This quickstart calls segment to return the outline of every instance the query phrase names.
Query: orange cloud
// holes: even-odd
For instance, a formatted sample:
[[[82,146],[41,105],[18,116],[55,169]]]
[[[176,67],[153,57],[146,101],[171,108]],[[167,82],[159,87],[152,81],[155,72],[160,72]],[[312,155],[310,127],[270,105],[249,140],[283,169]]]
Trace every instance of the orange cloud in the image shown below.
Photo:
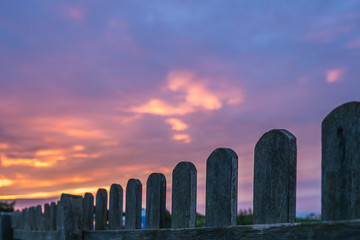
[[[199,110],[215,110],[220,109],[223,105],[222,101],[230,105],[241,104],[245,98],[239,89],[232,87],[233,88],[226,87],[216,91],[211,90],[207,85],[207,79],[197,78],[191,71],[173,71],[168,74],[166,90],[171,92],[183,94],[181,102],[177,104],[170,104],[163,100],[157,99],[152,99],[143,105],[132,107],[128,110],[137,113],[145,113],[164,116],[179,115],[184,115],[195,112]]]
[[[175,118],[168,118],[170,119],[166,119],[166,123],[167,123],[171,125],[173,130],[178,131],[182,131],[187,129],[188,127],[188,125],[183,122],[179,119]]]
[[[344,73],[344,70],[340,68],[336,69],[333,69],[326,72],[326,82],[330,83],[337,82],[341,81]]]
[[[173,137],[173,139],[178,141],[182,141],[186,143],[190,143],[191,141],[191,139],[189,135],[187,134],[174,134]]]
[[[13,184],[13,181],[9,179],[2,177],[0,179],[0,187],[2,187],[9,186]]]
[[[0,149],[8,149],[9,145],[8,147],[8,144],[4,143],[0,143]]]
[[[77,151],[81,151],[85,149],[85,147],[81,145],[75,145],[74,147],[73,145],[73,150]]]
[[[56,163],[56,160],[41,161],[41,160],[34,158],[9,158],[2,154],[1,159],[2,166],[6,167],[14,165],[26,166],[39,167],[50,167]]]

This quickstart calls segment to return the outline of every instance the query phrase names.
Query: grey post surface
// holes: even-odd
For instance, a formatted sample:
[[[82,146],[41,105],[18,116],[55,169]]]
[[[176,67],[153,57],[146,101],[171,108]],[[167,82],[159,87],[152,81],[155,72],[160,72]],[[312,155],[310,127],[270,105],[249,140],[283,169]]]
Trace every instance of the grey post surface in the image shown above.
[[[157,229],[165,227],[165,222],[166,200],[166,179],[164,175],[160,173],[152,173],[148,178],[147,182],[146,197],[146,224],[145,229]]]
[[[60,201],[57,202],[56,213],[56,230],[61,231],[65,230],[64,229],[64,224],[63,226],[64,218],[64,210],[62,204],[62,202]]]
[[[296,176],[297,154],[296,140],[295,136],[286,130],[278,129],[266,133],[260,138],[255,147],[254,162],[254,175],[253,208],[253,218],[254,224],[289,223],[295,222],[296,212]]]
[[[81,196],[77,196],[68,194],[62,194],[61,197],[61,204],[63,211],[64,216],[63,221],[62,223],[64,227],[63,230],[63,240],[82,240],[83,238],[83,229],[82,231],[83,223],[83,200]]]
[[[96,213],[95,218],[95,230],[106,230],[107,214],[107,191],[104,189],[99,189],[96,195],[96,204],[95,209]]]
[[[118,230],[122,229],[123,206],[123,190],[120,184],[112,184],[110,188],[109,205],[109,230]]]
[[[126,200],[125,221],[125,228],[128,229],[140,229],[141,227],[141,222],[142,200],[142,186],[141,182],[137,179],[130,179],[127,184],[126,191]]]
[[[197,171],[194,165],[190,162],[181,162],[177,164],[173,171],[172,178],[172,219],[171,223],[173,228],[190,228],[195,227],[196,219],[196,201],[197,179]]]
[[[56,220],[57,206],[55,202],[52,202],[50,205],[50,230],[56,230]]]
[[[11,213],[0,212],[0,240],[12,240],[12,231],[11,222],[12,218],[11,217]]]
[[[333,110],[322,122],[322,220],[340,220],[360,218],[360,102],[351,102],[340,106]]]
[[[84,216],[83,225],[83,229],[86,230],[93,230],[93,223],[94,205],[94,198],[92,194],[90,193],[85,193],[83,201],[83,211],[84,209],[83,218]]]
[[[23,217],[24,221],[23,219],[24,224],[23,225],[25,230],[29,230],[31,229],[30,222],[30,210],[29,208],[25,208],[22,213]]]
[[[238,162],[238,158],[235,152],[228,148],[218,148],[211,153],[207,160],[206,175],[206,226],[221,226],[236,225],[237,207]]]
[[[36,218],[35,225],[35,229],[38,230],[43,230],[44,226],[42,210],[42,206],[41,205],[37,205],[36,207],[35,214],[35,220]]]
[[[50,212],[50,206],[49,204],[45,204],[44,207],[44,230],[47,231],[51,230],[51,226],[49,225],[51,225]]]
[[[34,207],[30,207],[29,211],[30,229],[32,230],[36,230],[36,208]]]

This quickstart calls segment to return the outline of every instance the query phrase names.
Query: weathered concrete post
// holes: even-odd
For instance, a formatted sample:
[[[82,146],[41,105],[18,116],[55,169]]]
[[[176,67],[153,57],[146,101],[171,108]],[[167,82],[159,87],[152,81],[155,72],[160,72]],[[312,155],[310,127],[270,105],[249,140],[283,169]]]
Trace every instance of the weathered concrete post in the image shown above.
[[[82,240],[83,238],[82,234],[83,234],[82,228],[83,226],[83,201],[82,196],[78,196],[67,194],[61,194],[61,204],[64,218],[62,223],[63,227],[63,240]]]
[[[11,217],[11,213],[0,212],[0,240],[10,240],[14,239],[12,237]]]
[[[228,148],[218,148],[211,153],[207,160],[206,179],[206,226],[221,226],[236,225],[237,205],[238,168],[238,158],[235,152]]]
[[[118,230],[122,229],[123,206],[123,190],[120,184],[112,184],[110,188],[109,212],[109,229],[112,230]]]
[[[99,189],[96,195],[96,200],[95,213],[96,211],[95,220],[95,230],[106,230],[107,216],[107,191],[104,189]]]
[[[42,207],[41,205],[37,205],[35,211],[35,229],[38,230],[43,230],[44,228],[44,224],[42,211]]]
[[[255,224],[291,223],[295,222],[296,212],[296,176],[297,156],[296,137],[286,130],[280,130],[272,130],[266,133],[260,138],[255,147],[254,172],[253,210],[253,220]]]
[[[93,223],[94,205],[94,198],[92,194],[90,193],[85,193],[83,201],[83,210],[84,210],[83,215],[84,219],[83,222],[83,230],[93,230]]]
[[[51,226],[50,210],[50,206],[49,204],[45,204],[44,207],[44,229],[45,231],[49,231],[52,230],[50,224]]]
[[[172,178],[172,219],[171,223],[173,228],[191,228],[195,227],[196,219],[196,202],[197,180],[197,171],[194,165],[190,162],[181,162],[177,164],[173,171]]]
[[[322,220],[337,220],[356,219],[360,218],[360,102],[351,102],[342,105],[333,110],[322,122]]]
[[[56,221],[57,217],[56,216],[57,210],[57,206],[55,202],[52,202],[50,205],[50,215],[49,213],[50,217],[50,223],[49,225],[51,231],[56,230]]]
[[[165,222],[166,200],[166,179],[164,175],[160,173],[152,173],[148,178],[147,182],[146,197],[146,224],[145,229],[157,229],[165,227]]]
[[[126,200],[125,221],[125,228],[128,229],[140,229],[141,227],[141,222],[142,200],[142,186],[141,182],[137,179],[130,179],[127,184],[126,191]]]

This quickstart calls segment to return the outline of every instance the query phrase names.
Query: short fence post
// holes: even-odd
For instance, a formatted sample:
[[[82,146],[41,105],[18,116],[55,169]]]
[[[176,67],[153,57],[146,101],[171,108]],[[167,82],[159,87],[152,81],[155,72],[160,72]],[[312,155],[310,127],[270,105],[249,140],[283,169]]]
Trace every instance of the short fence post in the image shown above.
[[[355,219],[360,218],[360,102],[351,102],[339,106],[326,116],[322,123],[322,220],[338,220]]]
[[[31,230],[36,230],[36,208],[34,207],[30,207],[29,211],[30,227]]]
[[[206,226],[219,226],[236,225],[237,207],[238,162],[238,158],[236,154],[233,150],[226,148],[218,148],[211,153],[207,160],[206,175]]]
[[[295,136],[286,130],[271,130],[263,135],[256,144],[254,159],[254,176],[253,209],[253,218],[254,224],[290,223],[295,222],[296,212],[296,173],[297,155],[296,140]]]
[[[65,221],[64,218],[64,212],[62,204],[62,202],[60,201],[57,202],[56,213],[56,230],[61,232],[62,230],[63,232],[64,228],[63,222]]]
[[[83,200],[81,196],[77,196],[68,194],[61,194],[61,206],[63,213],[63,222],[61,223],[63,226],[63,240],[83,240],[83,233],[82,229],[83,225]]]
[[[197,171],[194,165],[190,162],[181,162],[177,164],[173,171],[172,178],[172,219],[171,223],[173,228],[191,228],[195,227],[196,219],[196,201],[197,179]]]
[[[145,224],[146,229],[157,229],[165,227],[165,222],[166,200],[166,179],[164,175],[160,173],[152,173],[148,178],[147,182],[146,197],[146,226]]]
[[[37,205],[35,209],[35,229],[38,230],[43,230],[44,228],[43,216],[42,211],[42,207],[41,205]]]
[[[23,208],[22,214],[23,212],[24,226],[24,230],[31,230],[30,221],[30,210],[29,208],[25,208],[24,210]]]
[[[107,191],[104,189],[99,189],[96,195],[96,200],[95,213],[96,211],[95,220],[95,230],[106,230],[107,216]]]
[[[0,240],[12,240],[12,224],[11,213],[0,212]]]
[[[51,226],[50,210],[50,206],[49,204],[45,204],[44,207],[44,229],[45,231],[49,231],[52,230],[50,224]]]
[[[122,187],[118,184],[112,184],[110,188],[109,205],[109,229],[112,230],[118,230],[122,229],[123,206],[123,191]]]
[[[57,207],[55,202],[53,202],[50,204],[49,215],[50,219],[48,220],[50,220],[49,224],[50,230],[56,230],[56,219]]]
[[[126,191],[126,200],[125,221],[125,228],[128,229],[140,229],[141,227],[141,223],[142,201],[142,185],[140,181],[136,179],[130,179],[127,184]]]
[[[83,225],[83,229],[86,230],[93,230],[93,223],[94,205],[94,198],[92,194],[90,193],[85,193],[83,201],[83,211],[84,209],[83,218],[84,216]]]

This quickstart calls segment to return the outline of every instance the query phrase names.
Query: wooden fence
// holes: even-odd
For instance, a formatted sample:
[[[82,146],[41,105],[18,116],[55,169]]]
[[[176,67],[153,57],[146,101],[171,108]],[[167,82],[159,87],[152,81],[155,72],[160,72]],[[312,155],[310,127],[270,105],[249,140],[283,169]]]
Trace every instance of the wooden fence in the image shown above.
[[[351,102],[334,109],[322,122],[322,222],[295,223],[297,150],[295,136],[286,130],[271,130],[262,136],[255,147],[254,188],[253,211],[255,225],[243,226],[236,226],[238,175],[238,157],[232,149],[220,148],[213,151],[207,160],[206,173],[206,227],[196,228],[196,200],[197,170],[191,162],[181,162],[174,168],[172,176],[172,228],[165,228],[166,179],[162,173],[153,173],[148,177],[146,188],[146,229],[141,229],[142,184],[139,180],[129,179],[126,189],[125,224],[123,224],[123,188],[117,184],[111,185],[109,197],[109,211],[107,211],[108,195],[106,189],[99,189],[96,195],[96,205],[94,214],[94,196],[87,192],[84,197],[66,194],[62,194],[61,199],[58,203],[45,204],[43,213],[40,205],[9,214],[2,214],[0,218],[0,240],[16,239],[21,240],[69,240],[150,239],[319,239],[360,239],[360,102]]]

